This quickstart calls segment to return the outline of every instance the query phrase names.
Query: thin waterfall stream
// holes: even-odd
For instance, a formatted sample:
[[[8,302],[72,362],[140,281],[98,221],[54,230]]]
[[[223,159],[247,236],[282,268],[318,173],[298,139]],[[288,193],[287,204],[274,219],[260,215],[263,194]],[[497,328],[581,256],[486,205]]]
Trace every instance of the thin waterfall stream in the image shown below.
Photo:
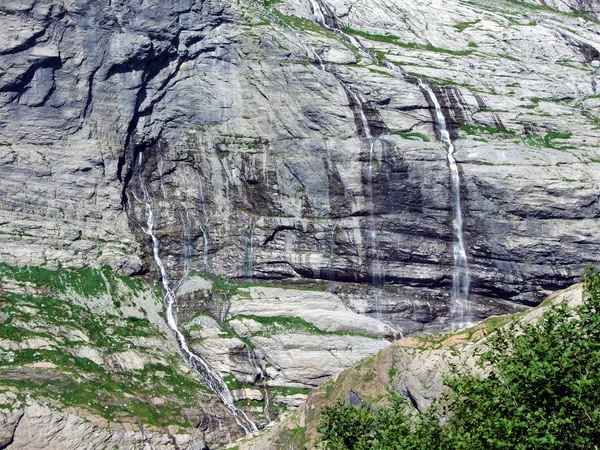
[[[381,319],[381,306],[382,294],[381,289],[385,282],[385,270],[380,258],[377,228],[374,205],[373,166],[376,157],[375,146],[376,139],[372,135],[365,112],[363,103],[358,94],[348,88],[342,83],[351,101],[355,113],[362,128],[361,133],[367,141],[369,146],[369,158],[366,170],[366,179],[369,210],[369,229],[367,235],[372,258],[371,271],[372,284],[374,288],[375,311],[378,319]],[[327,7],[318,0],[309,0],[313,13],[313,20],[318,24],[341,35],[355,47],[369,58],[374,59],[369,50],[362,46],[358,39],[343,32],[328,10],[326,15],[323,9]],[[320,56],[315,52],[319,66],[322,70],[326,70]],[[332,24],[328,25],[328,19]]]
[[[424,91],[434,107],[435,113],[435,120],[439,135],[447,150],[447,158],[450,170],[451,190],[453,198],[453,271],[450,309],[453,329],[460,329],[471,324],[470,306],[468,300],[470,284],[470,277],[463,228],[463,216],[461,202],[461,187],[460,178],[456,161],[454,157],[455,148],[447,128],[446,120],[439,102],[435,94],[429,85],[418,78],[419,87]]]
[[[203,244],[203,258],[204,270],[206,273],[210,273],[209,248],[210,248],[209,241],[208,220],[209,222],[208,213],[206,207],[206,201],[203,186],[201,180],[198,187],[199,191],[199,196],[202,208],[203,220],[200,224],[200,228],[202,232]]]
[[[152,205],[152,199],[140,174],[139,181],[142,194],[142,199],[133,194],[137,201],[145,205],[146,221],[146,227],[141,227],[143,232],[151,238],[152,244],[153,256],[156,264],[159,269],[160,279],[165,293],[163,299],[165,307],[165,313],[168,325],[174,332],[185,358],[199,374],[207,386],[217,395],[232,414],[236,422],[247,435],[257,430],[256,424],[241,410],[235,406],[232,394],[224,380],[199,356],[190,349],[184,336],[179,329],[173,310],[176,300],[176,290],[180,283],[173,289],[170,283],[167,271],[160,256],[160,247],[159,240],[154,232],[154,213]],[[139,153],[138,167],[143,167],[142,154]],[[188,275],[184,273],[182,280]]]
[[[246,241],[246,244],[244,260],[244,265],[243,269],[245,278],[251,279],[253,278],[254,260],[254,236],[256,225],[256,219],[250,216],[249,220],[248,233]]]

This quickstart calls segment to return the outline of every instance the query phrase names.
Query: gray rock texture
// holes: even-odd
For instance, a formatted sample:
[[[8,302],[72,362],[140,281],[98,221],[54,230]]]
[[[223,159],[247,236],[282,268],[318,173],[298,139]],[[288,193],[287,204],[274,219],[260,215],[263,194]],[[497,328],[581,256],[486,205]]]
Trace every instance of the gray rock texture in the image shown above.
[[[417,79],[430,83],[441,105],[456,149],[467,254],[471,278],[471,313],[477,319],[537,304],[548,292],[574,283],[586,265],[600,261],[600,40],[597,2],[589,0],[382,1],[370,0],[198,1],[4,0],[0,7],[0,262],[50,268],[110,266],[121,274],[159,279],[147,226],[151,209],[159,252],[174,289],[193,270],[240,280],[249,285],[229,294],[204,282],[183,284],[177,307],[178,318],[195,348],[223,373],[232,373],[238,382],[301,388],[321,383],[327,376],[402,334],[448,328],[453,262],[453,200],[447,156],[430,104]],[[72,356],[134,372],[152,362],[123,348],[107,354],[85,340],[72,348]],[[6,352],[52,347],[53,341],[39,335],[3,342]],[[321,330],[315,334],[277,329],[264,325],[271,319],[278,323],[306,323]],[[332,347],[324,353],[322,333],[347,333],[328,337]],[[254,399],[257,386],[251,385],[238,398]],[[318,294],[292,292],[289,287],[326,290]],[[227,435],[208,432],[207,441],[227,440]],[[246,338],[257,347],[252,357]],[[296,350],[305,358],[292,361]]]
[[[0,12],[3,37],[0,52],[0,103],[2,259],[11,263],[55,266],[110,265],[127,274],[152,270],[148,237],[141,229],[146,220],[143,200],[151,198],[159,223],[162,251],[172,273],[182,273],[185,261],[195,268],[228,276],[294,280],[302,278],[389,285],[404,296],[444,302],[451,282],[451,204],[448,169],[442,145],[437,141],[430,106],[414,81],[415,75],[433,81],[453,132],[461,174],[466,237],[474,300],[491,297],[536,303],[544,292],[573,282],[587,263],[597,262],[598,178],[598,65],[600,61],[595,2],[446,2],[388,4],[377,0],[321,3],[331,25],[344,29],[352,38],[315,24],[311,2],[293,1],[267,6],[251,2],[111,2],[6,0]],[[359,119],[362,108],[370,130]]]
[[[582,303],[582,285],[576,285],[552,295],[543,305],[515,317],[495,317],[462,332],[446,335],[422,335],[399,340],[371,357],[338,374],[324,386],[312,392],[304,404],[265,433],[237,443],[239,450],[248,450],[258,448],[301,448],[302,444],[312,449],[318,436],[317,429],[319,417],[323,408],[339,400],[355,405],[365,401],[377,405],[386,401],[391,390],[403,397],[410,412],[425,412],[445,391],[444,378],[454,368],[463,373],[482,374],[476,362],[488,347],[488,339],[499,327],[508,327],[507,323],[514,321],[522,324],[536,322],[551,305],[567,304],[572,307]],[[303,426],[303,431],[295,435],[290,431]]]
[[[218,397],[205,388],[199,375],[190,368],[180,353],[177,343],[162,317],[162,303],[147,285],[114,275],[110,270],[50,271],[11,268],[0,264],[0,447],[14,449],[168,449],[197,450],[241,436],[243,432]]]
[[[133,426],[126,426],[114,425],[109,427],[105,424],[93,423],[99,419],[92,417],[84,417],[68,412],[61,412],[34,403],[12,412],[7,416],[3,416],[0,412],[0,425],[3,429],[3,433],[13,432],[9,440],[5,440],[3,448],[14,450],[20,449],[27,450],[101,449],[106,448],[131,449],[152,449],[169,450],[173,449],[190,450],[204,450],[208,448],[202,441],[202,434],[193,430],[190,436],[190,430],[185,430],[185,434],[178,434],[178,428],[174,427],[167,433],[156,430],[140,430]],[[18,420],[14,420],[14,416],[18,416]]]

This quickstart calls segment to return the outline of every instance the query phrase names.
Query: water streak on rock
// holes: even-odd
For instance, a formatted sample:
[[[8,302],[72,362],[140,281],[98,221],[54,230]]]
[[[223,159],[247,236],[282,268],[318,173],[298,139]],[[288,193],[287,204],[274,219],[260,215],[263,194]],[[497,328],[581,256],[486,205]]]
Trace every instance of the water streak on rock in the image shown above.
[[[434,107],[436,125],[440,138],[447,150],[447,157],[450,170],[451,188],[453,199],[453,233],[454,237],[453,244],[453,271],[450,309],[453,329],[463,328],[471,323],[470,310],[468,299],[469,295],[470,279],[463,228],[463,216],[461,203],[460,178],[456,161],[454,157],[455,148],[450,137],[443,112],[439,102],[434,92],[429,85],[419,78],[418,83]]]
[[[142,177],[140,175],[139,184],[141,192],[139,195],[133,194],[137,201],[145,205],[146,219],[146,226],[141,230],[151,238],[153,255],[156,264],[159,270],[160,279],[164,292],[165,315],[169,326],[175,334],[183,354],[192,367],[199,373],[205,383],[213,392],[219,396],[223,403],[231,412],[238,425],[248,434],[258,430],[256,426],[247,416],[244,412],[235,406],[232,394],[225,382],[204,360],[190,349],[184,336],[179,329],[173,310],[176,298],[176,288],[172,288],[170,282],[167,271],[160,256],[160,247],[159,240],[154,231],[155,222],[151,196]],[[142,153],[139,154],[138,168],[143,166]]]

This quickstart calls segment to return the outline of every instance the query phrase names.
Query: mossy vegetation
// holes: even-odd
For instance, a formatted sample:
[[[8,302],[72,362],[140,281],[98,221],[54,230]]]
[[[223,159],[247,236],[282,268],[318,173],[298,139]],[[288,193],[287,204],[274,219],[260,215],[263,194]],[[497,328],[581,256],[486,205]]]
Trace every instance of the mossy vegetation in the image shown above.
[[[283,333],[297,333],[317,335],[358,336],[374,339],[378,339],[377,337],[361,333],[346,331],[325,331],[320,329],[313,324],[308,322],[301,318],[296,316],[274,316],[270,317],[251,315],[235,315],[231,319],[248,319],[260,323],[263,327],[260,331],[253,332],[252,337],[269,337]]]
[[[385,135],[396,135],[408,140],[420,140],[424,142],[430,142],[430,138],[423,134],[418,132],[406,132],[394,130],[388,130],[380,134]]]
[[[481,22],[481,20],[477,20],[473,21],[470,21],[460,22],[452,26],[455,28],[460,32],[461,32],[468,28]]]
[[[514,136],[515,132],[511,130],[505,128],[485,126],[467,125],[463,125],[465,126],[461,126],[461,130],[465,132],[468,135],[474,135],[491,134],[489,135],[496,134],[500,134],[510,136]]]
[[[514,131],[503,128],[487,126],[479,126],[467,125],[461,127],[461,130],[470,136],[479,136],[486,135],[497,138],[506,139],[514,139],[516,142],[524,144],[530,147],[539,148],[549,148],[564,151],[576,148],[573,146],[565,145],[559,141],[572,138],[572,133],[550,132],[543,135],[532,133],[517,135]]]
[[[543,136],[534,134],[527,134],[520,137],[521,141],[522,142],[531,147],[544,148],[550,148],[563,151],[577,148],[573,146],[560,144],[556,140],[570,139],[572,137],[572,133],[550,132]]]
[[[358,30],[348,27],[344,27],[342,30],[347,34],[359,36],[365,39],[378,42],[382,42],[395,45],[407,49],[418,50],[431,52],[448,54],[456,56],[466,56],[473,53],[473,49],[455,50],[438,47],[431,44],[409,43],[400,41],[398,36],[390,34],[382,35],[369,33],[364,31]]]
[[[305,395],[308,395],[312,389],[305,388],[301,388],[282,386],[274,386],[269,388],[272,393],[279,396]]]
[[[73,407],[83,409],[113,422],[141,422],[148,425],[163,426],[171,424],[188,425],[184,410],[195,407],[209,392],[193,371],[184,372],[180,368],[184,363],[175,348],[156,354],[155,347],[157,341],[167,342],[165,334],[150,321],[143,308],[135,308],[135,299],[141,296],[152,302],[159,302],[143,279],[131,279],[117,275],[107,267],[100,269],[64,269],[54,271],[37,267],[14,267],[2,264],[0,268],[1,280],[5,288],[0,295],[0,369],[3,373],[0,385],[16,390],[19,397],[29,396],[59,408]],[[126,302],[129,308],[127,314],[119,307]],[[19,343],[18,350],[12,343]]]

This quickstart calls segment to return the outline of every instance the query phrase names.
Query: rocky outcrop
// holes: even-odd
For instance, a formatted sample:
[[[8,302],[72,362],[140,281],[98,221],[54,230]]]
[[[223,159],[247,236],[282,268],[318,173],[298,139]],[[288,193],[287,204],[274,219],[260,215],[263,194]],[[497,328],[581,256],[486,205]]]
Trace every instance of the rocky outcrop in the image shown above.
[[[401,395],[406,402],[407,409],[416,412],[424,412],[431,406],[433,401],[440,398],[445,389],[444,379],[454,368],[464,373],[477,373],[482,370],[475,364],[487,347],[487,341],[491,333],[513,321],[523,324],[535,322],[550,306],[565,303],[573,307],[582,303],[582,285],[575,285],[569,289],[553,294],[543,305],[528,312],[513,317],[507,316],[493,317],[472,328],[448,335],[419,335],[399,340],[372,357],[363,360],[351,368],[339,374],[322,387],[311,393],[305,404],[262,436],[257,436],[244,441],[236,442],[240,450],[258,448],[303,448],[308,444],[309,449],[317,436],[317,424],[322,408],[339,400],[355,405],[368,402],[376,405],[386,401],[391,390]]]
[[[110,426],[98,422],[98,418],[81,416],[68,412],[62,412],[40,405],[32,404],[27,406],[19,405],[20,409],[12,410],[5,416],[0,413],[0,424],[6,437],[0,444],[4,448],[14,450],[19,449],[38,450],[53,449],[60,450],[69,448],[86,449],[111,448],[128,449],[148,448],[161,449],[204,450],[208,448],[202,441],[202,434],[194,429],[190,430],[182,430],[184,434],[179,434],[179,429],[175,426],[167,433],[150,429],[139,428],[133,424],[126,426],[114,424]]]
[[[106,268],[97,271],[93,269],[52,271],[36,268],[17,268],[0,264],[0,447],[13,449],[124,448],[200,449],[244,435],[231,414],[214,394],[204,386],[202,378],[189,367],[179,351],[178,345],[161,316],[162,302],[145,283],[118,276]]]

